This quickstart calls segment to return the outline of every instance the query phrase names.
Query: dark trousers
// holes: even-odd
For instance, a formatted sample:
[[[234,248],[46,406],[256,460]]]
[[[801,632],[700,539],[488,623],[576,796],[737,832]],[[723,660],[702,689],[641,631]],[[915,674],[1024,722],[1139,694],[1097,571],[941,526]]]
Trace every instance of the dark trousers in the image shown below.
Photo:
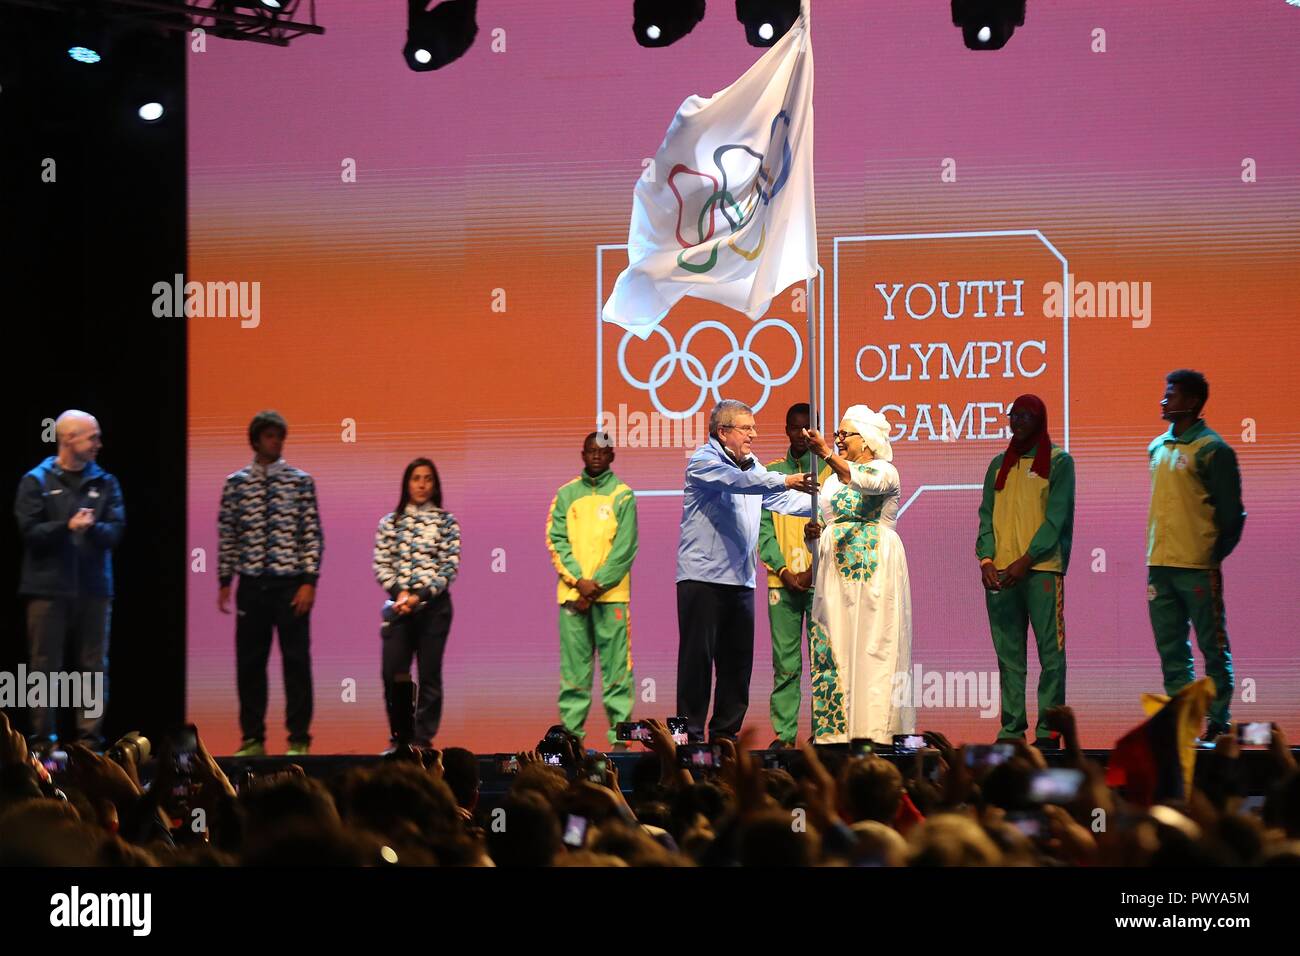
[[[274,630],[279,637],[286,702],[286,725],[291,743],[310,743],[309,729],[313,710],[313,691],[310,654],[309,615],[296,615],[291,605],[294,595],[303,582],[297,577],[240,576],[236,592],[237,623],[236,628],[237,677],[240,702],[240,723],[244,739],[264,741],[268,690],[267,669]]]
[[[703,740],[710,699],[710,684],[716,671],[713,714],[708,726],[709,736],[734,738],[740,731],[748,706],[754,642],[754,588],[695,581],[679,581],[677,585],[679,648],[677,679],[677,713],[686,718],[691,740]]]
[[[65,670],[65,663],[71,663],[70,669],[85,673],[102,674],[103,699],[98,702],[98,716],[88,716],[86,708],[76,711],[77,740],[98,743],[107,697],[108,648],[112,599],[105,597],[57,598],[32,597],[28,599],[26,611],[30,671],[48,675]],[[32,708],[30,732],[33,736],[52,737],[57,735],[57,710],[50,707]],[[51,688],[56,683],[47,676]]]
[[[397,727],[392,719],[395,676],[409,676],[413,656],[417,663],[418,693],[415,716],[415,745],[428,746],[439,730],[443,703],[442,662],[452,620],[452,606],[449,592],[444,592],[421,609],[387,623],[381,629],[382,643],[382,673],[386,704],[395,743],[408,743],[413,741],[397,741]]]

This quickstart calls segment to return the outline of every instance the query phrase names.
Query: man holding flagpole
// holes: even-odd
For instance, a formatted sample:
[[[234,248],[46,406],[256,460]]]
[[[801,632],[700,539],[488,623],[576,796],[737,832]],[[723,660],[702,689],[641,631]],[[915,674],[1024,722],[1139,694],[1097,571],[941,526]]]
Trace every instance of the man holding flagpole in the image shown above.
[[[687,465],[676,576],[679,634],[676,712],[685,717],[692,741],[702,741],[716,664],[716,690],[712,720],[708,722],[709,738],[737,737],[748,706],[753,657],[756,551],[762,510],[808,517],[811,513],[811,494],[817,487],[811,474],[784,474],[767,471],[750,453],[757,431],[752,410],[740,401],[722,400],[711,410],[708,443],[696,450]]]
[[[807,0],[794,24],[738,80],[710,97],[688,96],[678,110],[655,157],[653,169],[636,183],[627,245],[629,260],[602,309],[602,319],[648,339],[676,302],[689,295],[717,302],[759,321],[777,294],[818,274],[813,172],[813,62]],[[753,652],[753,599],[760,510],[809,516],[816,485],[811,476],[769,474],[750,454],[756,431],[752,409],[739,402],[724,400],[715,387],[709,442],[694,452],[687,469],[677,573],[679,626],[678,707],[694,740],[703,740],[715,660],[718,688],[709,730],[714,737],[735,737],[746,713]],[[810,391],[816,394],[812,351],[809,345]]]

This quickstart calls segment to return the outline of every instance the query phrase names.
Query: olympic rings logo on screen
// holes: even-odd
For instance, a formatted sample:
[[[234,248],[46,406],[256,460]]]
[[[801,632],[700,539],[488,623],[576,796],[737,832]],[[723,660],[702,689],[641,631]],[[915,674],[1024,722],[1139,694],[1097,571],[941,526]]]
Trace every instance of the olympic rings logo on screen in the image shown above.
[[[626,350],[632,340],[640,341],[632,331],[625,333],[618,347],[617,360],[620,373],[629,385],[646,392],[658,413],[668,419],[686,419],[698,412],[710,396],[715,403],[722,400],[721,389],[731,383],[743,363],[748,376],[762,388],[761,396],[750,404],[755,413],[762,409],[769,398],[772,389],[788,382],[797,374],[802,364],[802,341],[797,330],[783,319],[769,318],[752,325],[742,344],[728,326],[715,320],[701,321],[687,331],[679,348],[673,335],[660,324],[652,331],[666,342],[668,351],[653,364],[647,379],[640,379],[629,371],[626,362]],[[768,328],[780,329],[788,335],[794,346],[794,356],[787,370],[775,378],[767,361],[752,348],[758,335]],[[717,361],[710,374],[702,361],[689,351],[696,334],[709,329],[719,331],[727,340],[731,348]],[[700,390],[692,406],[685,409],[669,409],[662,403],[658,390],[674,378],[679,368],[688,381]]]

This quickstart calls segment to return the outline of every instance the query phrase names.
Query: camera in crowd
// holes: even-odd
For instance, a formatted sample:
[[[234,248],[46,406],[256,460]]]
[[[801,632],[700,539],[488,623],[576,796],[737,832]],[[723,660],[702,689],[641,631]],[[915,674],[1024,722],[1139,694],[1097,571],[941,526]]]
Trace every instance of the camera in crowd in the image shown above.
[[[138,731],[130,731],[117,740],[109,749],[105,755],[120,765],[126,766],[130,760],[138,767],[150,759],[152,749],[150,740]]]
[[[616,725],[615,732],[617,741],[637,741],[649,745],[651,741],[651,731],[645,720],[620,722]],[[670,716],[664,720],[669,733],[677,745],[684,745],[689,742],[686,717]]]
[[[536,750],[545,765],[561,768],[571,777],[578,768],[578,762],[583,752],[581,740],[562,725],[551,726],[542,740],[538,743]]]
[[[722,765],[722,747],[717,744],[690,744],[677,747],[678,766],[693,771],[710,773],[718,771]]]

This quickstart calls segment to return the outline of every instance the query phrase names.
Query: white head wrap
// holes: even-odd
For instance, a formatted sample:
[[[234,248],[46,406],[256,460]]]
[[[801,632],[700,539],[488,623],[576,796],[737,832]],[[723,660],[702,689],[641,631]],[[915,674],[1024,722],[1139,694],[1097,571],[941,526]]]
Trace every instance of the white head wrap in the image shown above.
[[[868,406],[860,404],[849,407],[845,412],[843,417],[851,421],[856,431],[860,433],[866,446],[872,453],[875,458],[885,461],[892,461],[892,450],[888,437],[892,428],[884,415],[874,411]]]

